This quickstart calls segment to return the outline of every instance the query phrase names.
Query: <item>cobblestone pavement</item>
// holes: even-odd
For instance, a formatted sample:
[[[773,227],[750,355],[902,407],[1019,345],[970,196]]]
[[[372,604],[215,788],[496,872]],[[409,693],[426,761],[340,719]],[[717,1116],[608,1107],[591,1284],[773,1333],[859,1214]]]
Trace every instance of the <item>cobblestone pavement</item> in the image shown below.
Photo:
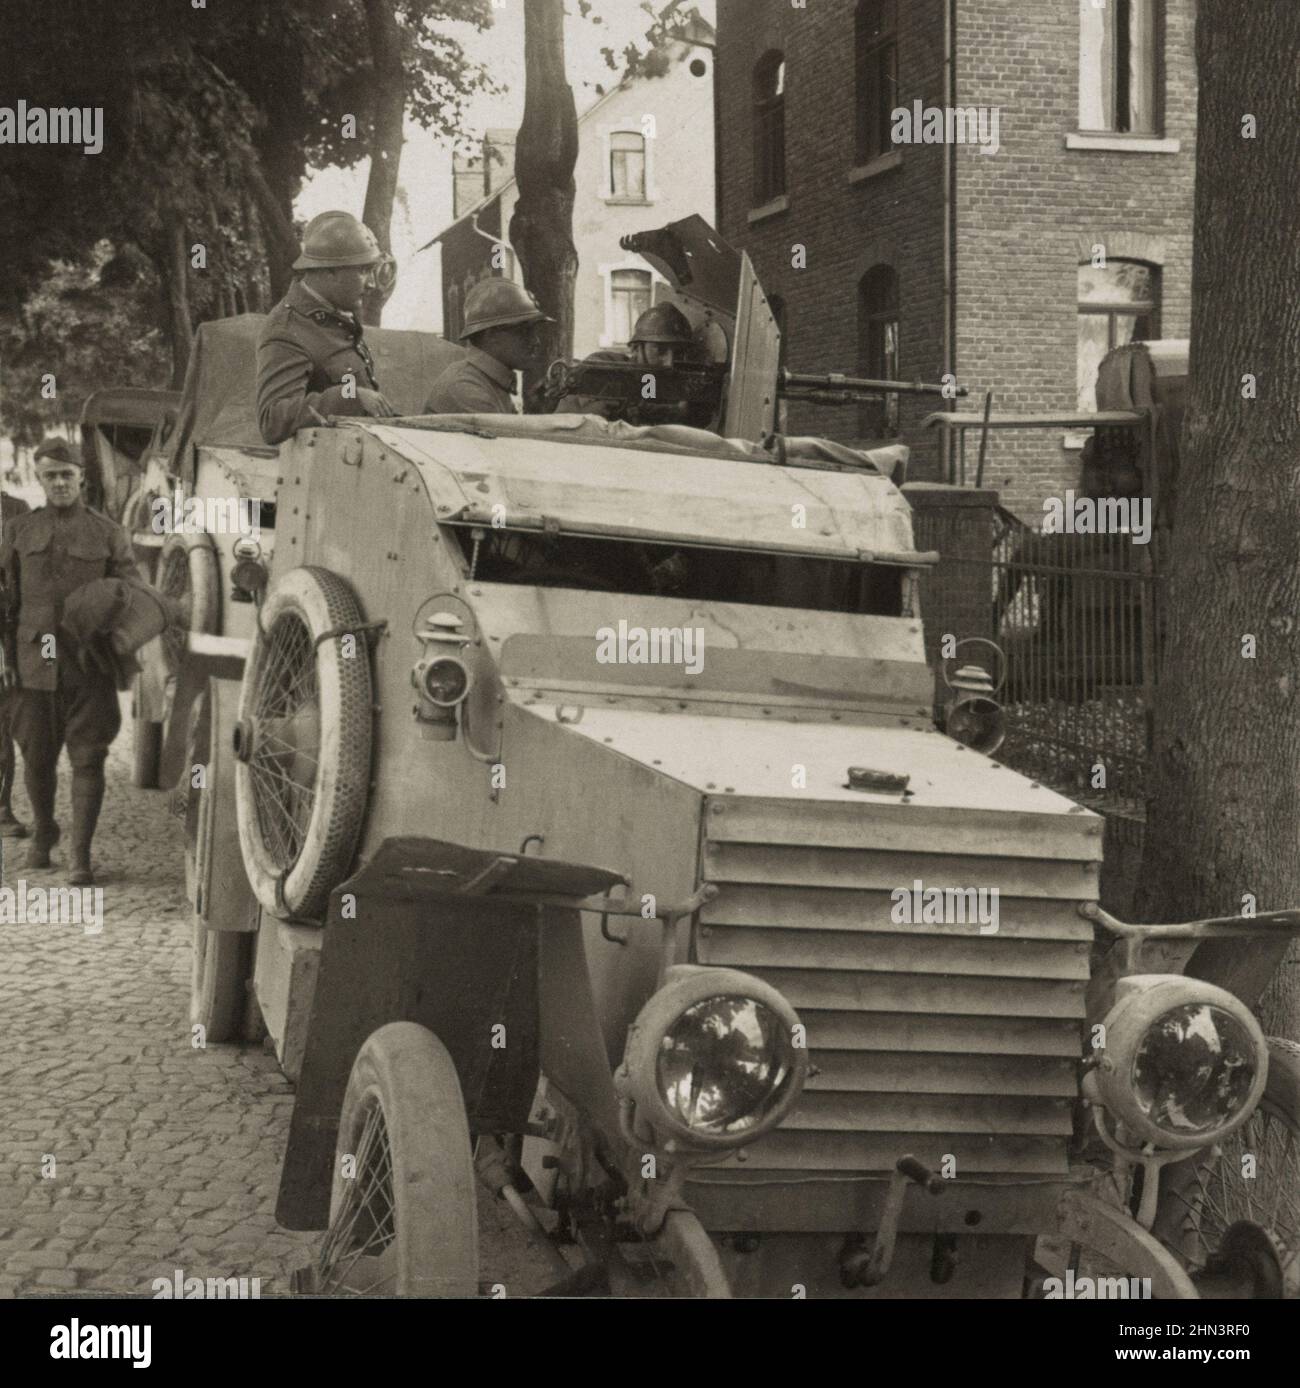
[[[191,1048],[188,1013],[190,955],[189,918],[183,883],[182,825],[168,813],[166,793],[137,790],[129,784],[130,719],[110,758],[108,792],[94,848],[98,882],[103,886],[104,929],[95,936],[74,925],[0,924],[0,1296],[83,1289],[150,1295],[155,1276],[259,1276],[263,1294],[287,1290],[286,1270],[303,1260],[312,1238],[279,1230],[272,1216],[280,1162],[293,1096],[272,1055],[259,1046]],[[5,885],[54,886],[66,881],[67,764],[61,768],[59,815],[65,831],[50,871],[23,870],[26,842],[6,840]],[[30,819],[21,789],[14,799],[19,818]]]
[[[305,1260],[317,1236],[279,1229],[272,1215],[293,1095],[272,1054],[258,1046],[191,1047],[188,1013],[190,957],[189,918],[183,880],[182,825],[167,812],[168,795],[130,786],[130,718],[110,757],[108,793],[95,843],[96,881],[103,885],[103,931],[87,935],[79,925],[0,924],[0,1296],[51,1294],[75,1289],[149,1296],[156,1277],[259,1277],[262,1296],[288,1292],[288,1270]],[[23,869],[26,841],[5,840],[5,886],[54,887],[66,881],[67,766],[61,766],[59,813],[65,836],[48,871]],[[489,1202],[481,1210],[485,1255],[510,1273],[510,1293],[539,1285],[500,1214]],[[14,801],[19,818],[31,822],[21,787]]]

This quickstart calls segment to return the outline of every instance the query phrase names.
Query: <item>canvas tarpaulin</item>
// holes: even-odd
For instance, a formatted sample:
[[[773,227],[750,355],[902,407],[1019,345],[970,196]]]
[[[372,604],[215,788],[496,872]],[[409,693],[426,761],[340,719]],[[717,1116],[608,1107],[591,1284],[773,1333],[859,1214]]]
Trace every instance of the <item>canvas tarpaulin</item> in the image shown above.
[[[172,455],[172,470],[188,485],[194,484],[198,446],[233,446],[276,452],[265,444],[258,427],[256,410],[257,344],[265,316],[248,314],[201,324],[194,335]],[[434,379],[464,351],[434,334],[369,327],[364,336],[374,358],[376,374],[382,391],[398,414],[419,415]]]

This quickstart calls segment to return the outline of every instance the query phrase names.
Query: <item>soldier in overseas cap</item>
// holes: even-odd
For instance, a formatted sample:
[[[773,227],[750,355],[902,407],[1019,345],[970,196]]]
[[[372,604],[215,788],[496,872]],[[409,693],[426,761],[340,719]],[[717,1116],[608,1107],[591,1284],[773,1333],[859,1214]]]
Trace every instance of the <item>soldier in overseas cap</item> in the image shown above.
[[[126,531],[104,516],[81,502],[82,467],[66,444],[52,439],[36,450],[35,468],[48,504],[7,522],[0,548],[0,571],[4,584],[4,686],[13,701],[13,734],[23,754],[25,783],[34,818],[28,868],[48,868],[51,849],[61,834],[54,817],[58,757],[65,744],[72,769],[71,885],[91,884],[90,846],[105,791],[104,762],[122,721],[114,681],[97,669],[83,668],[72,642],[59,629],[66,601],[83,585],[103,577],[137,579],[137,572]]]
[[[470,344],[465,357],[446,368],[436,380],[424,408],[426,413],[519,413],[513,399],[514,373],[536,364],[541,349],[536,327],[541,323],[554,321],[543,312],[532,294],[510,280],[489,277],[472,287],[465,300],[465,324],[459,340]]]
[[[379,390],[372,357],[365,343],[359,315],[363,296],[371,283],[392,286],[392,265],[367,227],[348,212],[330,211],[316,217],[306,227],[301,254],[292,267],[301,273],[283,300],[271,311],[258,342],[257,412],[260,431],[267,444],[279,444],[301,428],[323,423],[328,415],[392,416],[394,411]]]

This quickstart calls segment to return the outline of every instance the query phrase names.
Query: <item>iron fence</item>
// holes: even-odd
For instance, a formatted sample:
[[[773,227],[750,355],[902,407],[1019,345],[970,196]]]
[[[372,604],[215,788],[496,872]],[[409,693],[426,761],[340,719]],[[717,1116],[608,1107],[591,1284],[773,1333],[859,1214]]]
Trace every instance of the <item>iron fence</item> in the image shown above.
[[[1023,773],[1099,810],[1140,817],[1143,812],[1150,750],[1153,704],[1163,627],[1160,578],[1153,544],[1134,544],[1128,535],[1042,534],[999,509],[950,517],[985,527],[975,545],[968,533],[960,545],[940,532],[947,517],[916,516],[918,545],[940,550],[942,581],[934,584],[923,612],[928,632],[992,638],[1005,653],[1005,679],[1000,696],[1007,715],[1008,736],[997,758]]]

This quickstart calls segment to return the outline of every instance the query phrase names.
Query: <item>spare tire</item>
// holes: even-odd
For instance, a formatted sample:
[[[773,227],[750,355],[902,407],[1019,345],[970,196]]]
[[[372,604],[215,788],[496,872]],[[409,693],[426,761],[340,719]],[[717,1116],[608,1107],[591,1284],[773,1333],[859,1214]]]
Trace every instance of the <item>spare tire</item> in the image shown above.
[[[242,857],[250,885],[265,910],[282,919],[321,920],[331,891],[347,874],[357,850],[368,796],[372,741],[372,682],[360,604],[349,586],[331,571],[309,567],[290,570],[269,591],[260,612],[259,632],[245,669],[235,734],[237,815]]]
[[[159,557],[155,585],[164,595],[177,603],[183,615],[183,625],[169,628],[161,637],[168,676],[176,675],[184,661],[186,633],[211,634],[218,632],[220,616],[220,583],[218,558],[211,535],[174,533],[166,538]]]

